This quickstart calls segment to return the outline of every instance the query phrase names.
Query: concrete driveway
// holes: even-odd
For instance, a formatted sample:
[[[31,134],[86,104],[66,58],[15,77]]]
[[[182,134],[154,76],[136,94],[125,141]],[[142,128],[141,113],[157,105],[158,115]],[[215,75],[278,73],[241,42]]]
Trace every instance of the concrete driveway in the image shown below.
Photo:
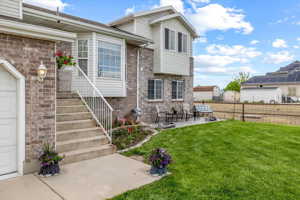
[[[159,177],[150,176],[148,173],[150,166],[135,160],[116,154],[115,154],[95,159],[84,161],[63,166],[61,174],[53,177],[43,178],[33,175],[29,175],[15,178],[3,181],[0,181],[0,199],[7,200],[60,200],[100,200],[114,197],[129,190],[137,188],[150,183],[159,179]]]

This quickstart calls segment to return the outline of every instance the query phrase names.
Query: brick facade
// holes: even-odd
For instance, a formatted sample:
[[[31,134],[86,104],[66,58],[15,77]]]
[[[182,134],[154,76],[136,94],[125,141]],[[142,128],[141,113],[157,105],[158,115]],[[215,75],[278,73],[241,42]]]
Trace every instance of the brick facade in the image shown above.
[[[193,58],[190,58],[190,76],[183,76],[164,74],[154,74],[153,54],[153,50],[149,49],[142,49],[141,52],[140,62],[141,66],[140,73],[140,108],[142,109],[143,113],[141,120],[149,123],[153,123],[155,119],[156,115],[156,105],[160,105],[159,106],[161,110],[166,110],[170,111],[172,107],[176,106],[176,104],[188,103],[191,107],[193,103],[193,73],[194,69],[193,62]],[[163,101],[154,101],[148,100],[148,79],[163,79]],[[176,101],[172,100],[172,80],[183,80],[185,84],[184,95],[184,101]]]
[[[14,36],[0,33],[0,57],[7,61],[11,64],[25,77],[26,101],[26,159],[25,167],[24,171],[26,172],[26,165],[31,165],[38,157],[41,151],[41,148],[44,142],[55,143],[55,111],[56,83],[55,79],[56,73],[54,53],[55,47],[55,43],[53,42]],[[41,60],[46,66],[48,70],[46,79],[41,83],[37,81],[37,67],[41,64]]]
[[[190,59],[190,68],[191,76],[181,76],[161,74],[154,74],[153,69],[154,65],[153,64],[154,54],[152,49],[145,48],[140,50],[140,58],[139,87],[139,106],[142,110],[143,116],[142,114],[141,120],[145,122],[151,123],[154,121],[156,108],[154,106],[159,105],[163,109],[169,110],[177,104],[188,103],[192,107],[193,99],[193,69],[194,71],[193,63],[193,58]],[[131,45],[127,45],[127,97],[121,98],[106,98],[113,108],[118,112],[120,116],[125,116],[131,113],[131,110],[137,107],[137,47]],[[164,82],[164,99],[158,102],[156,101],[150,101],[147,99],[148,95],[148,79],[162,79]],[[172,91],[171,84],[172,80],[184,80],[185,84],[184,101],[173,101],[171,97]]]
[[[106,98],[106,99],[111,106],[112,106],[115,111],[114,115],[117,116],[115,115],[125,116],[131,113],[132,109],[136,108],[137,106],[137,51],[138,47],[131,45],[127,45],[127,61],[126,65],[127,69],[127,73],[126,77],[127,81],[127,97],[119,98]]]

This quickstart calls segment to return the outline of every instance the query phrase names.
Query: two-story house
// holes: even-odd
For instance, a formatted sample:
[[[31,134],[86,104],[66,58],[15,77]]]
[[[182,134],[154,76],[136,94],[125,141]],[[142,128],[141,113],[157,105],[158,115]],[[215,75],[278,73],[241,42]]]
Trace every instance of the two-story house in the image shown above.
[[[147,11],[135,13],[110,23],[110,26],[153,40],[153,44],[149,44],[140,51],[147,51],[149,55],[153,55],[153,60],[150,59],[150,56],[146,59],[147,63],[142,63],[138,71],[137,91],[138,95],[138,105],[142,110],[144,114],[142,118],[147,121],[152,121],[156,104],[169,109],[177,103],[187,103],[192,107],[193,97],[193,40],[198,37],[195,29],[182,14],[178,12],[171,6],[167,6]]]
[[[120,110],[120,114],[125,115],[138,106],[143,112],[142,120],[150,121],[155,112],[154,107],[156,103],[169,108],[176,102],[186,102],[192,104],[193,73],[192,46],[192,41],[196,34],[193,29],[184,18],[171,7],[144,12],[144,28],[153,32],[148,35],[131,32],[97,22],[23,3],[22,0],[1,0],[0,9],[0,154],[0,179],[16,176],[35,171],[39,168],[38,158],[45,143],[53,145],[58,152],[65,155],[64,164],[114,153],[116,148],[111,144],[112,138],[111,134],[114,110]],[[65,54],[73,56],[77,64],[73,69],[72,87],[70,92],[59,93],[57,89],[60,85],[55,54],[59,50]],[[159,15],[152,20],[148,19]]]

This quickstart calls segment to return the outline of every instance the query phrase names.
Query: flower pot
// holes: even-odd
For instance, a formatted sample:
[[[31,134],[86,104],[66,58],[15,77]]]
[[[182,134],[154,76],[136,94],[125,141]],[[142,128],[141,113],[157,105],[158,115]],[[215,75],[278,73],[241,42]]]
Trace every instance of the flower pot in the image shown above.
[[[49,164],[46,164],[41,166],[39,173],[39,175],[46,176],[52,176],[60,173],[60,168],[59,163],[53,163]]]
[[[156,174],[161,176],[162,175],[166,174],[167,172],[167,168],[165,167],[160,168],[152,166],[150,170],[150,174],[155,175],[156,175]]]
[[[61,92],[71,92],[72,88],[72,79],[73,67],[71,66],[65,66],[58,70],[58,91]]]

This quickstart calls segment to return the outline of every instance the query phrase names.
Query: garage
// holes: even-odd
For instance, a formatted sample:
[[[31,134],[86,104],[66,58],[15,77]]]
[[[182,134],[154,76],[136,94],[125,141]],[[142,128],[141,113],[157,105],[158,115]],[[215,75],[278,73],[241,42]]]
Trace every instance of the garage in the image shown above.
[[[1,132],[0,133],[0,161],[1,159],[0,168],[0,175],[12,173],[17,171],[17,140],[16,125],[17,121],[16,116],[16,98],[17,82],[16,78],[9,73],[2,65],[0,68],[0,128]]]
[[[24,149],[25,137],[24,124],[25,120],[23,115],[25,102],[23,102],[24,98],[24,79],[22,75],[11,65],[7,61],[0,60],[0,179],[5,176],[16,175],[21,175],[23,170],[22,167],[22,163],[24,159]]]

